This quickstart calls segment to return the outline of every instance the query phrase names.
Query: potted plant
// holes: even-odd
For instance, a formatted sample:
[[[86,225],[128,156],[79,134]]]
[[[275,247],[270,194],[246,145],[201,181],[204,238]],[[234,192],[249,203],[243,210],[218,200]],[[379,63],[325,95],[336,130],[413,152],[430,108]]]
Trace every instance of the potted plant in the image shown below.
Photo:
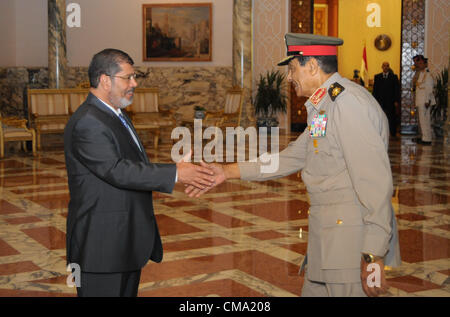
[[[448,86],[448,68],[444,68],[441,72],[436,79],[436,83],[434,87],[434,92],[436,103],[436,105],[432,106],[431,113],[432,126],[437,137],[442,137],[444,132],[443,128],[447,118],[448,96],[447,92]]]
[[[195,106],[194,109],[195,113],[194,114],[194,118],[197,119],[203,119],[205,118],[205,114],[206,110],[204,107],[199,106]]]
[[[255,114],[257,118],[257,127],[275,127],[279,125],[276,115],[280,112],[286,113],[287,107],[287,97],[285,93],[285,87],[284,83],[285,76],[279,71],[268,71],[264,77],[261,73],[257,86],[257,92],[253,103],[255,110]]]

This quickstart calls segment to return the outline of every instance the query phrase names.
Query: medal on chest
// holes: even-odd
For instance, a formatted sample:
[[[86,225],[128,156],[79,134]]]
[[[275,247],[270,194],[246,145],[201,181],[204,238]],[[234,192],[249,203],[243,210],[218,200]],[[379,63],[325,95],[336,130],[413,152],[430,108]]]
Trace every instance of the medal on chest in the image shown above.
[[[311,124],[310,129],[310,136],[314,138],[323,137],[327,136],[326,135],[326,131],[327,123],[328,118],[326,114],[314,114]]]

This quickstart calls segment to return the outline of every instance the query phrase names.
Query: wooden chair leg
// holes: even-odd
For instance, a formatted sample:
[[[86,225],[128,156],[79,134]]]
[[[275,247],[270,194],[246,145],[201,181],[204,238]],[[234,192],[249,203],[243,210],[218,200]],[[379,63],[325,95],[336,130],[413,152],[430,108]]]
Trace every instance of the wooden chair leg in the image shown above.
[[[4,156],[4,143],[3,139],[1,140],[0,141],[0,158],[3,158]]]
[[[26,141],[22,141],[22,143],[21,141],[24,152],[27,152],[27,148]]]
[[[159,135],[159,131],[157,132],[155,132],[154,141],[154,147],[156,151],[158,148]]]
[[[36,133],[35,135],[34,131],[32,131],[32,150],[33,156],[36,156]]]
[[[37,149],[40,150],[41,150],[41,135],[38,131],[37,136]]]

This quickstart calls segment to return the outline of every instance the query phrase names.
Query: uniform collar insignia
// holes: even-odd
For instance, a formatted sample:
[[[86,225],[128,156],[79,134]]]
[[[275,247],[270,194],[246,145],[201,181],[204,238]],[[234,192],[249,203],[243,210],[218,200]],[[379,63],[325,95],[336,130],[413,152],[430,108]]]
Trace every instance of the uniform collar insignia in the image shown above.
[[[309,99],[314,106],[317,106],[320,101],[322,100],[326,93],[326,88],[318,88],[315,92]]]
[[[345,88],[337,82],[336,82],[329,86],[328,92],[332,101],[334,101],[340,93],[341,94],[345,89]]]

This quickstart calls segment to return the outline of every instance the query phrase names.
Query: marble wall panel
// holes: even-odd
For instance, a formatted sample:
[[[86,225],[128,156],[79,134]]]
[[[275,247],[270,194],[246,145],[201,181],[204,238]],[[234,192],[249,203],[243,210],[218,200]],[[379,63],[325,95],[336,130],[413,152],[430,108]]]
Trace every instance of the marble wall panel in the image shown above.
[[[136,67],[137,73],[141,75],[138,81],[140,87],[156,87],[160,89],[160,104],[162,108],[176,109],[181,113],[198,105],[204,107],[208,110],[217,111],[223,107],[227,89],[232,88],[232,67]],[[3,115],[12,115],[25,116],[24,109],[24,92],[27,87],[34,88],[48,88],[48,68],[40,68],[10,67],[12,68],[0,68],[0,110]],[[88,81],[87,67],[68,67],[66,74],[65,83],[66,88],[75,88],[82,82]]]
[[[26,113],[24,110],[24,93],[27,87],[38,88],[48,88],[48,69],[44,68],[8,67],[10,68],[0,68],[0,111],[3,115],[25,117]]]
[[[211,111],[218,111],[224,107],[225,96],[227,89],[232,87],[232,67],[202,67],[196,68],[180,67],[163,68],[157,67],[137,67],[136,70],[142,74],[146,74],[146,77],[139,78],[138,82],[141,87],[157,87],[160,91],[160,106],[164,109],[170,108],[177,109],[177,118],[192,112],[195,106],[202,106]]]

